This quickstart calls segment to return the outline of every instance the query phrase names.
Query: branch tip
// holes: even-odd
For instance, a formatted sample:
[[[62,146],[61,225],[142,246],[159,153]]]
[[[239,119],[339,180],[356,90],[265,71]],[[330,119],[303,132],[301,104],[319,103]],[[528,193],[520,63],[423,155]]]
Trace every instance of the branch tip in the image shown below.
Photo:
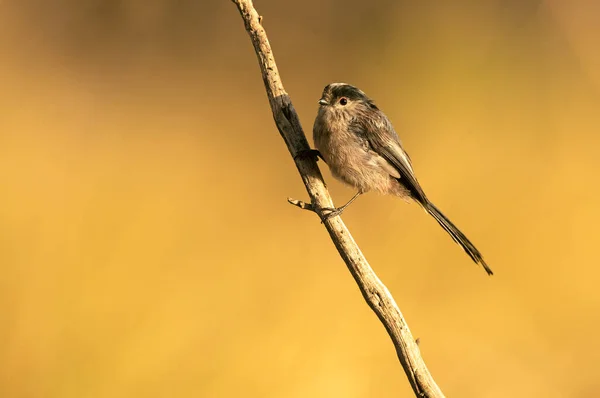
[[[303,201],[294,199],[292,198],[288,198],[288,203],[300,208],[301,209],[316,212],[315,208],[311,203],[307,203]]]

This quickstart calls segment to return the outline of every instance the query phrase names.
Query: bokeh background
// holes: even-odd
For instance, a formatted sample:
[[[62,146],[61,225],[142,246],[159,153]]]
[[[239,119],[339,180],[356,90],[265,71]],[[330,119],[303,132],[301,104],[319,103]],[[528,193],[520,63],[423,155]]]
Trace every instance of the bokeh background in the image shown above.
[[[366,304],[316,216],[288,205],[286,197],[308,197],[273,122],[253,50],[235,6],[230,1],[154,0],[2,0],[0,4],[0,394],[1,398],[134,397],[407,397],[413,396],[386,332]],[[479,247],[497,275],[489,279],[419,207],[373,194],[361,198],[343,216],[357,241],[402,308],[434,377],[449,397],[596,397],[600,395],[600,302],[599,239],[600,2],[580,0],[364,1],[310,0],[299,2],[256,0],[284,81],[309,137],[321,89],[333,80],[353,83],[371,95],[397,126],[427,194]],[[355,193],[323,172],[337,205]]]

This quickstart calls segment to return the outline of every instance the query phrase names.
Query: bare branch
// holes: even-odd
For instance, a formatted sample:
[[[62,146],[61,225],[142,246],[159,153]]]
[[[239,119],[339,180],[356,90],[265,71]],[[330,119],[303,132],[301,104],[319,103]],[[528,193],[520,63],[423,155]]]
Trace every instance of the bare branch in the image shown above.
[[[288,198],[288,202],[293,205],[305,210],[316,212],[316,211],[313,205],[309,203],[303,202],[303,201],[290,198]]]
[[[275,122],[293,158],[311,199],[310,204],[288,198],[290,203],[303,209],[314,211],[319,215],[339,253],[349,269],[369,306],[376,314],[385,327],[393,342],[398,356],[414,392],[417,397],[444,397],[428,370],[420,354],[420,350],[391,294],[372,269],[339,216],[324,219],[321,209],[334,207],[314,157],[300,155],[310,148],[291,101],[282,84],[270,45],[265,31],[261,25],[262,19],[254,8],[251,0],[233,0],[240,12],[257,55],[263,79]]]

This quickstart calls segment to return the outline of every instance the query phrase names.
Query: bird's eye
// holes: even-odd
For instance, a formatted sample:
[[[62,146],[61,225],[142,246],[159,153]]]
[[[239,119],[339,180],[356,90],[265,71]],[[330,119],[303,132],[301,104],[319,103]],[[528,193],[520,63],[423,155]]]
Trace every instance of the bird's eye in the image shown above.
[[[345,106],[348,102],[347,98],[343,97],[341,99],[340,97],[339,103],[343,106]]]

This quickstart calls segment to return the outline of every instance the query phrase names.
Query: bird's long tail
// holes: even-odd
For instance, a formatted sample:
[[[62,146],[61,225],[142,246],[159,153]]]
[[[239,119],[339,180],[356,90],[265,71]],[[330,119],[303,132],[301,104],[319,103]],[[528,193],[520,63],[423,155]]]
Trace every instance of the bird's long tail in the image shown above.
[[[476,263],[481,265],[489,275],[493,275],[493,273],[484,260],[481,254],[477,249],[461,231],[436,207],[431,202],[427,202],[424,206],[425,210],[445,229],[455,242],[459,244],[472,259]]]

